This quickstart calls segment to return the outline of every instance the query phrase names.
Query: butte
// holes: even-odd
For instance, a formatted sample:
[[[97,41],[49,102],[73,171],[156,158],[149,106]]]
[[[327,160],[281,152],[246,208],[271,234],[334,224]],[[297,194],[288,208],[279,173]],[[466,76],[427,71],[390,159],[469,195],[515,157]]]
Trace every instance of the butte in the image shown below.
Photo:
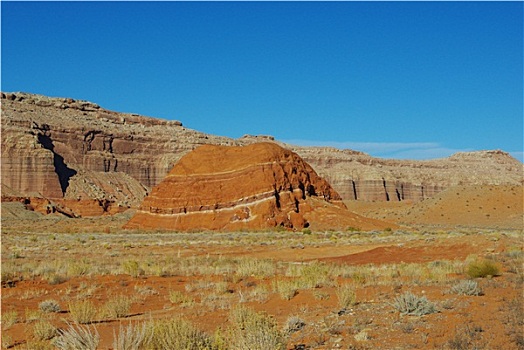
[[[125,227],[131,229],[185,231],[199,231],[203,230],[226,231],[273,229],[279,227],[292,230],[298,230],[308,227],[312,229],[344,229],[350,227],[366,230],[392,226],[377,220],[364,218],[347,210],[338,193],[297,154],[274,143],[264,142],[243,146],[202,145],[181,158],[163,180],[151,192]]]

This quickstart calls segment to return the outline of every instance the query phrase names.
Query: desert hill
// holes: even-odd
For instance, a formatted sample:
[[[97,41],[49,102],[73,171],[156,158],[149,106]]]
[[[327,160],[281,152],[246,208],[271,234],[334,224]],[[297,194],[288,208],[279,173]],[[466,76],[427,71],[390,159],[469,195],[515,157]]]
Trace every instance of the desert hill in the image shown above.
[[[182,156],[203,144],[237,146],[263,142],[274,142],[297,153],[346,200],[381,201],[420,201],[434,196],[444,189],[459,185],[521,185],[523,164],[503,151],[485,151],[456,154],[448,158],[428,161],[417,161],[378,159],[358,151],[319,147],[299,147],[281,143],[268,136],[246,136],[236,139],[211,135],[186,128],[181,122],[157,119],[130,113],[120,113],[107,110],[94,103],[66,98],[56,98],[24,93],[2,93],[1,146],[2,184],[24,197],[41,197],[68,208],[77,216],[116,212],[138,207],[151,188],[159,184]]]
[[[207,230],[248,230],[281,227],[298,230],[311,226],[316,229],[326,222],[326,215],[314,215],[318,207],[330,214],[329,221],[333,228],[346,229],[350,224],[364,226],[364,229],[383,228],[389,225],[375,220],[367,220],[347,211],[338,193],[305,162],[296,154],[273,143],[262,142],[245,146],[228,146],[206,145],[201,146],[181,158],[160,184],[156,186],[146,198],[133,218],[126,224],[126,228],[152,229],[166,229],[180,231]]]

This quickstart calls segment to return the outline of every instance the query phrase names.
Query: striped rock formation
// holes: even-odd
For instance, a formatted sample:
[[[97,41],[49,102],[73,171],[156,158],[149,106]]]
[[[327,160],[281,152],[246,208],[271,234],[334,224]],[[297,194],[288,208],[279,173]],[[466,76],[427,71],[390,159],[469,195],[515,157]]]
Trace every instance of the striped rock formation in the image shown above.
[[[305,162],[295,153],[272,143],[263,143],[242,146],[227,146],[203,145],[181,158],[165,178],[145,199],[140,208],[125,228],[150,229],[162,229],[182,231],[203,230],[235,230],[246,229],[250,230],[270,228],[281,226],[290,229],[301,229],[309,226],[322,224],[317,222],[310,222],[310,218],[329,218],[331,227],[356,225],[356,215],[347,211],[338,193]],[[331,212],[315,216],[315,211],[320,207]]]

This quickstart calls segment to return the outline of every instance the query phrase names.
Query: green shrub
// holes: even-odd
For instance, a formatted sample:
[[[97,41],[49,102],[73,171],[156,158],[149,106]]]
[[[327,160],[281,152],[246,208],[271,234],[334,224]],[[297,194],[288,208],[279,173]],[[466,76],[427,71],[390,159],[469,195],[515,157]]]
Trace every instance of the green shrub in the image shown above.
[[[494,261],[487,259],[477,260],[469,263],[466,269],[467,275],[473,278],[492,276],[496,276],[500,275],[500,269]]]

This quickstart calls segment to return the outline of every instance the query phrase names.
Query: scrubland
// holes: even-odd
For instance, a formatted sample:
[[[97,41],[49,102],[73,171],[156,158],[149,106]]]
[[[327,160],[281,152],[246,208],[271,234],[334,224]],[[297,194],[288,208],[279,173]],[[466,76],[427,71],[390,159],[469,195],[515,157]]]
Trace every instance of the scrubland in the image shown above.
[[[354,228],[346,231],[304,232],[172,233],[148,233],[131,231],[78,233],[55,233],[7,229],[2,231],[2,347],[16,349],[469,349],[524,349],[523,270],[522,231],[437,230],[360,232]]]

